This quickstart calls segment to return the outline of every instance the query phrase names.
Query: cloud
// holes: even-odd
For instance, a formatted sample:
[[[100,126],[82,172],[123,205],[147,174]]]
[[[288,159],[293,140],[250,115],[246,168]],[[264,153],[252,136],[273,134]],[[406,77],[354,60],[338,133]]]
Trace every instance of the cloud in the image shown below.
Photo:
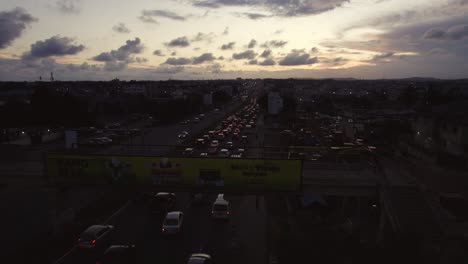
[[[159,74],[175,74],[183,72],[186,69],[182,66],[176,66],[174,67],[160,67],[153,71],[154,73]]]
[[[233,48],[235,44],[235,42],[228,42],[230,43],[223,44],[221,47],[222,50],[229,50],[233,49]]]
[[[125,45],[124,45],[120,47],[116,50],[112,50],[109,52],[104,52],[94,57],[93,56],[93,60],[103,62],[127,61],[131,59],[132,54],[137,54],[141,53],[144,49],[144,47],[142,43],[141,45],[141,41],[138,37],[134,39],[136,40],[127,40]]]
[[[185,58],[181,57],[179,58],[169,58],[162,64],[175,65],[187,65],[192,63],[192,60],[188,58]]]
[[[440,28],[432,28],[426,31],[423,36],[424,39],[450,40],[460,40],[468,36],[468,25],[466,24],[458,24],[460,25],[455,25],[450,27],[446,30],[444,30]]]
[[[283,29],[279,29],[275,31],[274,30],[273,34],[278,35],[283,33],[285,31]]]
[[[276,65],[276,63],[272,58],[269,58],[265,59],[266,60],[260,62],[259,65],[264,66],[271,66]]]
[[[186,47],[190,45],[190,43],[187,37],[185,36],[171,40],[170,42],[165,44],[166,46],[171,47]]]
[[[81,12],[82,5],[82,1],[80,0],[58,0],[57,2],[56,0],[56,5],[57,9],[63,13],[68,14],[77,14]]]
[[[292,50],[291,53],[287,54],[283,59],[279,61],[279,65],[284,66],[306,65],[314,64],[318,62],[318,61],[317,57],[310,58],[310,54],[306,53],[305,53],[301,50]]]
[[[8,47],[16,38],[20,37],[23,32],[26,28],[28,26],[32,23],[38,20],[32,16],[23,9],[21,8],[16,8],[10,11],[4,11],[0,12],[0,49]]]
[[[251,60],[255,58],[257,54],[253,51],[252,50],[248,50],[240,53],[234,53],[232,56],[232,58],[236,60],[247,59]]]
[[[53,56],[59,56],[74,55],[84,50],[86,46],[82,45],[73,45],[74,40],[72,38],[56,36],[50,38],[42,41],[38,41],[31,45],[30,51],[24,53],[22,56],[23,59],[32,59],[43,58]]]
[[[258,61],[256,60],[258,59],[255,59],[251,60],[247,63],[250,65],[256,65]]]
[[[287,41],[279,40],[271,40],[273,41],[268,41],[262,44],[261,47],[266,48],[281,48],[285,46],[288,42]]]
[[[171,56],[176,56],[177,54],[176,50],[175,52],[174,50],[171,54]]]
[[[311,48],[311,51],[309,52],[314,53],[318,53],[319,51],[320,50],[316,47]]]
[[[261,57],[266,58],[270,56],[272,52],[271,50],[267,49],[265,50],[264,50],[260,56]]]
[[[225,27],[224,32],[223,30],[222,35],[228,35],[229,33],[229,27]]]
[[[428,55],[446,55],[450,53],[445,49],[441,48],[434,48],[427,52]]]
[[[220,56],[216,59],[219,60],[224,60],[224,57],[222,56]]]
[[[377,61],[382,59],[386,59],[391,57],[395,55],[395,53],[393,52],[385,52],[387,53],[377,54],[379,55],[374,55],[372,59],[370,60],[374,61]]]
[[[213,38],[217,36],[215,34],[211,32],[206,34],[206,33],[199,32],[198,34],[193,37],[192,37],[191,41],[194,42],[207,41],[205,42],[211,43]]]
[[[276,16],[298,16],[316,14],[328,11],[340,6],[349,0],[191,0],[192,4],[196,6],[210,8],[218,8],[222,6],[241,6],[253,8],[260,8],[265,10]]]
[[[143,10],[140,17],[138,18],[144,22],[153,23],[157,23],[157,20],[154,18],[165,18],[174,20],[179,21],[185,21],[187,16],[183,16],[171,11],[165,10]]]
[[[113,25],[113,30],[118,33],[129,33],[131,32],[129,28],[123,23],[120,23],[118,24],[114,26]]]
[[[197,57],[194,57],[192,61],[193,64],[200,64],[206,62],[214,61],[217,58],[215,57],[214,57],[212,53],[205,53]]]
[[[85,62],[81,64],[69,64],[66,66],[69,71],[74,71],[72,72],[81,71],[98,71],[101,69],[98,65],[92,64],[94,65],[91,65],[86,62]]]
[[[259,13],[243,12],[245,13],[237,13],[238,16],[243,16],[248,18],[252,20],[257,20],[266,18],[271,17],[271,15],[267,15]]]
[[[256,44],[257,46],[257,41],[254,39],[253,39],[249,42],[248,47],[249,49],[254,48],[255,48]]]
[[[136,62],[142,64],[140,63],[144,63],[148,62],[148,59],[143,57],[136,57],[135,60]]]
[[[121,71],[127,68],[127,63],[125,62],[106,62],[104,66],[104,70],[111,72],[120,71]]]
[[[157,51],[156,49],[153,53],[153,55],[160,56],[161,57],[165,56],[162,51],[158,49]]]
[[[222,71],[222,69],[224,66],[218,63],[214,63],[214,64],[207,66],[206,69],[210,72],[214,74],[220,74]]]

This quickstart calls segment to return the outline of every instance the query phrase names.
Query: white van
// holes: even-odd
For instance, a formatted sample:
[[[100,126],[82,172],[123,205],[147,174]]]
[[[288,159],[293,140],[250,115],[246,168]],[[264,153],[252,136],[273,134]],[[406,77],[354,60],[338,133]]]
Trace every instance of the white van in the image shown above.
[[[219,194],[217,198],[213,204],[211,213],[213,218],[218,219],[224,219],[228,220],[230,215],[229,203],[228,201],[224,199],[224,194]]]

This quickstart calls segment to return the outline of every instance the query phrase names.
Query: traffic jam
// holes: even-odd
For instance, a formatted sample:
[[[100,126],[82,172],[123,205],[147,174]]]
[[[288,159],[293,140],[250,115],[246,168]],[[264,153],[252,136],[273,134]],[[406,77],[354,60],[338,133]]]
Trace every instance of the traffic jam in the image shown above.
[[[250,103],[249,105],[245,106],[240,110],[224,119],[215,127],[210,130],[205,131],[194,140],[193,146],[184,148],[181,154],[185,157],[209,157],[232,158],[240,158],[247,157],[246,150],[252,137],[255,136],[256,128],[257,116],[259,112],[259,105],[256,103]],[[190,138],[188,131],[182,131],[178,136],[179,139],[186,139]]]

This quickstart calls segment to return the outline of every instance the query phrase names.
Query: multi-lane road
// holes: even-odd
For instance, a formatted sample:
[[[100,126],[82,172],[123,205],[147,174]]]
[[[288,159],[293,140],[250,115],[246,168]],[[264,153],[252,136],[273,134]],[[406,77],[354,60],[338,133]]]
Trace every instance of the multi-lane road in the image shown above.
[[[106,224],[115,225],[115,230],[111,238],[113,244],[134,244],[138,248],[135,263],[185,263],[187,257],[193,253],[202,252],[210,254],[217,263],[266,263],[266,211],[263,199],[259,197],[258,208],[256,204],[256,196],[224,195],[230,203],[231,211],[231,219],[227,221],[213,220],[210,215],[212,202],[214,201],[216,194],[206,195],[204,204],[194,204],[187,193],[176,193],[177,197],[176,210],[184,212],[183,230],[181,234],[170,236],[161,234],[162,216],[152,214],[147,204],[129,203],[125,208],[110,219]],[[70,264],[74,263],[78,264],[94,263],[102,251],[91,252],[77,248],[73,248],[56,263]]]

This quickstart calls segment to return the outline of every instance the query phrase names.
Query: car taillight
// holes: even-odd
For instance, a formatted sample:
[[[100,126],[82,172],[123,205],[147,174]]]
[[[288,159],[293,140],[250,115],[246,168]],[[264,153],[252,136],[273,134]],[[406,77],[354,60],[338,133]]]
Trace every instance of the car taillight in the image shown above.
[[[92,244],[96,244],[96,240],[94,238],[91,242]]]

